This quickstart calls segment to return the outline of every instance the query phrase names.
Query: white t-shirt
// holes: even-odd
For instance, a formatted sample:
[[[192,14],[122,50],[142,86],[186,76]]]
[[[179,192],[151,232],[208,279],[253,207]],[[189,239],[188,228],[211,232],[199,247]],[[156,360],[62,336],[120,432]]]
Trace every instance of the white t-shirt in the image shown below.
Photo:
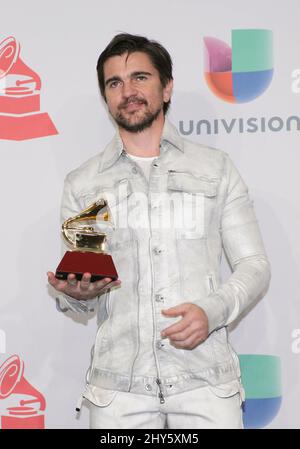
[[[149,180],[150,171],[152,162],[157,156],[151,157],[146,157],[134,156],[130,154],[127,153],[127,154],[133,161],[137,163],[144,173],[147,180]]]

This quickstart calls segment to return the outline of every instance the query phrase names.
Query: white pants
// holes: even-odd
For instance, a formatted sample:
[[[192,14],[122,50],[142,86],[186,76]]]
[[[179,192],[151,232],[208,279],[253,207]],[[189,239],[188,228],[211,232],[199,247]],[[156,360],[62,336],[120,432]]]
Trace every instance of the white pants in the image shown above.
[[[102,407],[89,402],[90,414],[90,429],[97,429],[191,429],[226,428],[239,429],[243,428],[241,403],[242,403],[240,392],[232,389],[225,389],[221,387],[204,387],[166,397],[164,405],[160,403],[158,398],[146,395],[112,391],[106,390],[106,398]]]

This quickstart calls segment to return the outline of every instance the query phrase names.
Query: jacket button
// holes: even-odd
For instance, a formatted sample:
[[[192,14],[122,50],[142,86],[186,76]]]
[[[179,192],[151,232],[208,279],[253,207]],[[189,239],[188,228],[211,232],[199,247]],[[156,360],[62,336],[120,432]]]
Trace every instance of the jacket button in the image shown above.
[[[164,302],[164,296],[160,295],[161,294],[156,294],[155,297],[155,301],[158,302]]]
[[[138,171],[136,167],[133,167],[132,169],[132,173],[136,174]]]
[[[154,248],[154,252],[157,256],[158,255],[162,253],[162,249],[160,248]]]
[[[164,347],[164,344],[160,341],[159,340],[156,344],[157,349],[162,349],[160,348]]]
[[[152,386],[150,384],[146,384],[145,387],[145,388],[147,391],[151,391],[152,390]]]

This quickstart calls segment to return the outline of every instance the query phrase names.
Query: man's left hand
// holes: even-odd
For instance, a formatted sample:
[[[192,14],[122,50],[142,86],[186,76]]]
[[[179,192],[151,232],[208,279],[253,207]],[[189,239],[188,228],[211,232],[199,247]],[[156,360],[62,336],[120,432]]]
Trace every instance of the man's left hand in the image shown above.
[[[179,349],[193,349],[208,338],[209,325],[207,316],[202,308],[192,303],[184,303],[179,305],[162,311],[163,315],[167,317],[173,317],[182,316],[182,319],[176,323],[168,327],[161,332],[162,338],[169,338],[170,344]]]

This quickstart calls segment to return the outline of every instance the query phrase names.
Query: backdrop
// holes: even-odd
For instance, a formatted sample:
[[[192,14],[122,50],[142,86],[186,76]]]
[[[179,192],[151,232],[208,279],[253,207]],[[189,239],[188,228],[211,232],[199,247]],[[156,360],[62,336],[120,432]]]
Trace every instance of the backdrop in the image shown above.
[[[37,0],[1,2],[0,53],[1,262],[2,278],[0,316],[0,404],[1,427],[88,428],[88,409],[83,407],[80,418],[74,410],[83,388],[97,326],[95,315],[81,317],[59,309],[47,285],[46,271],[55,269],[60,258],[59,212],[64,176],[88,158],[101,151],[114,134],[114,129],[98,91],[95,66],[99,54],[115,34],[123,31],[145,35],[162,43],[173,57],[175,88],[169,117],[185,137],[222,149],[229,153],[249,186],[272,267],[272,283],[267,296],[242,320],[231,329],[232,344],[240,356],[247,397],[244,420],[248,427],[300,427],[298,408],[300,396],[300,305],[298,301],[299,255],[299,140],[300,61],[298,47],[300,36],[299,20],[300,6],[297,0],[275,3],[271,0],[243,2],[236,0],[154,0],[145,4],[137,0],[106,2],[91,0],[44,1],[42,6]],[[224,277],[229,269],[224,265]]]

